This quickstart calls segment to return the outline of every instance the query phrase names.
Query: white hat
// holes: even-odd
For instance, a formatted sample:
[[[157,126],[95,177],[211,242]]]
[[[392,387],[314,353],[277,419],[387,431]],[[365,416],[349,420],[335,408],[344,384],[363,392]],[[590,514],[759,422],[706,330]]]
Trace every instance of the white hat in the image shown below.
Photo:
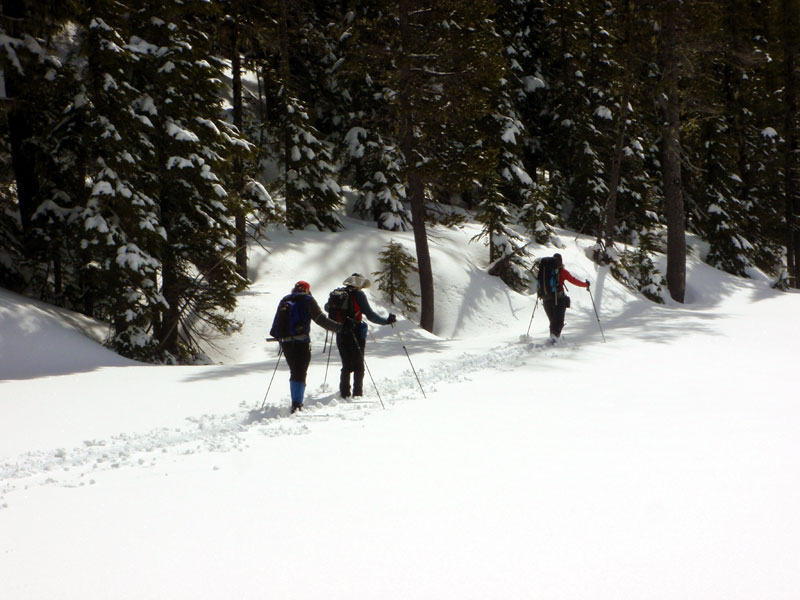
[[[367,278],[362,275],[358,273],[354,273],[350,276],[344,280],[343,284],[347,286],[351,286],[360,289],[370,288],[371,282]]]

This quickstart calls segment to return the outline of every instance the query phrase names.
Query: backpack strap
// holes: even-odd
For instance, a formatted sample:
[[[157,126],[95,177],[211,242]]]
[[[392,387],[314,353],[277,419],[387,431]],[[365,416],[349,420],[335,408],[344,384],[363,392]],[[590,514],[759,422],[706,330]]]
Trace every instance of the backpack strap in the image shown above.
[[[358,291],[354,288],[352,289],[348,289],[350,301],[352,307],[353,313],[352,317],[357,321],[362,321],[362,313],[361,308],[358,303],[356,297],[356,291]]]

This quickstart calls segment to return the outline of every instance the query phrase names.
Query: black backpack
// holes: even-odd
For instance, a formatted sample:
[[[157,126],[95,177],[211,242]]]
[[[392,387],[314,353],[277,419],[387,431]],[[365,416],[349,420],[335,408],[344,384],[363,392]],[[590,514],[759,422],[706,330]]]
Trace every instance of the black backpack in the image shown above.
[[[310,329],[310,318],[306,305],[309,297],[307,294],[293,293],[282,298],[278,306],[273,322],[270,334],[273,338],[280,339],[290,338],[294,336],[307,335]]]
[[[332,291],[329,296],[328,300],[325,305],[325,308],[328,313],[329,318],[340,323],[344,322],[347,317],[355,318],[356,313],[355,302],[353,298],[352,290],[346,287],[341,287]]]
[[[553,297],[558,293],[560,271],[561,267],[555,258],[551,257],[545,257],[538,260],[538,271],[537,275],[538,293],[540,297]]]

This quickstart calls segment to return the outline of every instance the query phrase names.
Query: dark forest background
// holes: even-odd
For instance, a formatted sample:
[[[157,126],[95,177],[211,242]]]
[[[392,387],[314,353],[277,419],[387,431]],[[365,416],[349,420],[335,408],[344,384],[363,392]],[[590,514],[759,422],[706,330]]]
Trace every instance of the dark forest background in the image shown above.
[[[419,279],[421,327],[433,330],[433,275],[426,239],[430,226],[456,226],[464,211],[482,224],[491,272],[516,289],[524,289],[533,245],[549,242],[556,226],[596,237],[593,258],[629,287],[658,302],[665,291],[678,302],[684,301],[687,232],[709,243],[708,263],[745,278],[756,267],[773,277],[777,288],[797,287],[800,264],[800,0],[349,0],[263,0],[259,2],[212,0],[3,0],[0,27],[2,78],[0,132],[0,286],[105,320],[111,325],[110,347],[141,360],[188,361],[200,351],[199,324],[221,332],[231,327],[237,293],[248,285],[247,244],[268,226],[339,231],[344,188],[356,195],[356,212],[382,229],[414,231]],[[667,253],[666,273],[655,268],[653,253]]]

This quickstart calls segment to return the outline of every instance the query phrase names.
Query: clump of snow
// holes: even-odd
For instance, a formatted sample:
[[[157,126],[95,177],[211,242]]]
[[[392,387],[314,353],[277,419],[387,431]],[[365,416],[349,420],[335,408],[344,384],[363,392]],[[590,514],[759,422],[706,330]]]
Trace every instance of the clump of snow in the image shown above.
[[[761,134],[763,137],[771,139],[777,137],[778,135],[777,131],[773,128],[771,127],[767,127],[762,130]]]
[[[605,119],[609,120],[613,119],[613,115],[610,109],[606,106],[600,105],[595,109],[594,114],[599,117]]]
[[[528,76],[522,79],[524,83],[526,91],[531,92],[535,91],[538,89],[542,89],[547,87],[545,83],[542,78],[535,76]]]

